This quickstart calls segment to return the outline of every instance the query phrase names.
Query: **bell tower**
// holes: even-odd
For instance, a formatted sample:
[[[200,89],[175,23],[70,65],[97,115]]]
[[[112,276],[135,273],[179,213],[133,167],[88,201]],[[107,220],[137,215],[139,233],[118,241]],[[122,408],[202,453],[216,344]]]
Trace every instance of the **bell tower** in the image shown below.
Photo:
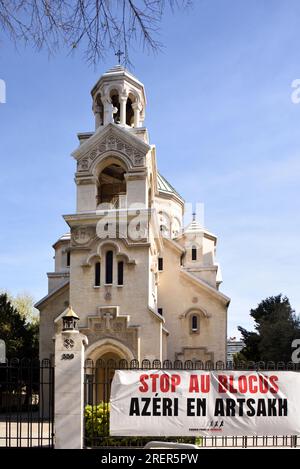
[[[138,128],[142,127],[145,116],[146,98],[143,84],[136,79],[133,75],[120,65],[117,65],[105,73],[99,80],[93,88],[91,92],[93,103],[93,110],[95,117],[95,127],[96,131],[100,127],[112,123],[122,126],[124,128]]]
[[[154,166],[156,165],[154,149],[150,147],[147,130],[143,125],[145,117],[146,97],[143,84],[121,65],[117,65],[102,75],[91,91],[93,105],[92,109],[95,117],[95,131],[88,133],[78,133],[80,145],[72,154],[77,161],[77,171],[75,175],[75,180],[77,187],[77,213],[107,208],[111,210],[118,209],[125,209],[134,204],[141,204],[146,207],[150,206],[149,194],[153,193],[150,186],[149,166],[151,159]]]

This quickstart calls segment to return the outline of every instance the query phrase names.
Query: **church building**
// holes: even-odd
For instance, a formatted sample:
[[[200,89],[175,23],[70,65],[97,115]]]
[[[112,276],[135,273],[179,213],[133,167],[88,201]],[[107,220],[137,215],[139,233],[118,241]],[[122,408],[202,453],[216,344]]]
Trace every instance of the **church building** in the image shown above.
[[[53,246],[55,253],[55,270],[48,273],[48,294],[35,305],[40,310],[40,359],[49,358],[54,352],[54,336],[62,327],[62,318],[70,307],[79,316],[78,329],[89,338],[85,356],[95,361],[99,359],[177,360],[226,361],[227,311],[230,299],[220,291],[221,277],[220,270],[215,258],[217,238],[193,218],[187,226],[182,223],[186,203],[163,175],[158,172],[155,146],[149,142],[148,133],[144,123],[147,102],[143,84],[125,68],[119,64],[104,74],[92,89],[92,107],[95,118],[95,131],[78,134],[79,145],[72,155],[76,163],[75,181],[77,189],[76,212],[63,216],[69,231],[59,238]]]

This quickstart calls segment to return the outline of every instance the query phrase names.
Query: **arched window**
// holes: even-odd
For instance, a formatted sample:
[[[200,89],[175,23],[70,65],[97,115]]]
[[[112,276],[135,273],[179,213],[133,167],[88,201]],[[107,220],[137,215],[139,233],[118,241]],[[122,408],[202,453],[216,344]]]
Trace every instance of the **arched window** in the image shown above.
[[[200,320],[198,315],[196,314],[192,314],[191,317],[190,322],[191,320],[191,332],[194,333],[199,333],[200,329]]]
[[[123,261],[119,261],[118,264],[118,284],[119,286],[123,285],[124,279],[124,263]]]
[[[106,256],[106,266],[105,279],[105,283],[108,284],[112,284],[113,282],[113,251],[107,251]]]
[[[103,169],[103,170],[100,174],[98,184],[97,205],[102,204],[111,204],[115,208],[119,208],[124,206],[126,197],[126,181],[124,176],[125,172],[124,168],[117,164],[111,164]]]
[[[194,246],[192,248],[192,260],[195,261],[197,260],[197,248],[198,247]]]
[[[95,265],[95,284],[93,285],[97,286],[100,286],[101,268],[101,266],[100,262],[96,262]]]

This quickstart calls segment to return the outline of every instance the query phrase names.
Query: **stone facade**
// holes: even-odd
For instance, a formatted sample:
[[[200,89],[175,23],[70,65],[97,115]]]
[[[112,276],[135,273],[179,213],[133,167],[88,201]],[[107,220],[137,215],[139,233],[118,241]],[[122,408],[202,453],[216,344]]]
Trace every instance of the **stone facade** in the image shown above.
[[[54,352],[53,335],[61,329],[61,317],[69,303],[80,318],[79,329],[88,338],[89,344],[86,350],[86,358],[98,359],[103,357],[132,359],[226,360],[227,309],[230,299],[218,290],[221,282],[220,270],[215,260],[217,238],[194,220],[187,227],[183,226],[184,201],[172,186],[157,171],[155,146],[150,145],[147,130],[143,126],[146,104],[145,88],[138,80],[121,66],[117,66],[103,75],[92,90],[93,110],[95,117],[95,132],[78,134],[79,146],[72,154],[77,164],[75,179],[77,190],[77,212],[63,216],[70,230],[55,243],[55,271],[48,274],[49,287],[48,295],[37,303],[41,318],[40,337],[40,355],[42,359]]]

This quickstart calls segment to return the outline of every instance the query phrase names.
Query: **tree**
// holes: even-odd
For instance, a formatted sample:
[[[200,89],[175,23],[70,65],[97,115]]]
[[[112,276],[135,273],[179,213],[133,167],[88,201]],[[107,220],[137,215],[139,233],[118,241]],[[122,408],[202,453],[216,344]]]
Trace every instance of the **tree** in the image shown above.
[[[9,35],[16,44],[20,41],[33,45],[39,50],[45,47],[51,53],[57,51],[62,44],[72,51],[82,45],[87,60],[95,64],[106,55],[107,51],[112,50],[116,52],[121,46],[123,50],[125,63],[129,63],[129,49],[134,43],[139,42],[145,47],[152,51],[160,50],[161,45],[156,38],[162,17],[168,5],[171,9],[188,6],[192,0],[57,0],[0,0],[0,29]]]
[[[270,297],[260,302],[258,306],[250,311],[250,316],[254,319],[256,332],[248,331],[241,327],[238,328],[241,333],[245,346],[243,350],[237,355],[236,360],[256,361],[271,361],[278,362],[280,361],[287,362],[291,361],[292,347],[293,340],[300,337],[300,322],[291,306],[288,298],[280,295]]]
[[[34,299],[30,294],[26,293],[21,293],[14,297],[7,293],[8,297],[12,304],[17,310],[20,314],[20,315],[26,319],[26,322],[33,324],[37,324],[39,321],[39,314],[38,310],[34,306]]]
[[[38,322],[28,322],[26,318],[13,306],[6,293],[0,294],[0,338],[5,341],[7,358],[38,358]]]

